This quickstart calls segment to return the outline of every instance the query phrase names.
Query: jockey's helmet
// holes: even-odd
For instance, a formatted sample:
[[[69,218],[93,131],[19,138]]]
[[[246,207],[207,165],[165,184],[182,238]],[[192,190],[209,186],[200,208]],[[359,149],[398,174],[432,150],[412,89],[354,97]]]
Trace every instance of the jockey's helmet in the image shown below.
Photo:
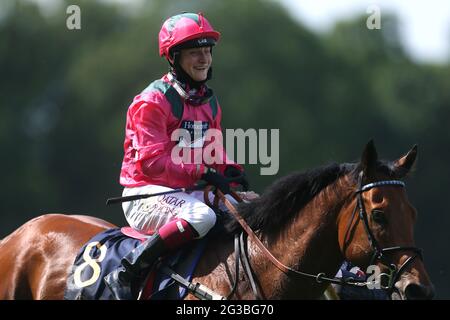
[[[214,30],[211,25],[202,13],[182,13],[168,18],[163,24],[159,34],[159,53],[161,57],[165,56],[168,60],[170,58],[175,48],[177,50],[184,48],[189,48],[210,46],[214,46],[220,37],[220,33]]]

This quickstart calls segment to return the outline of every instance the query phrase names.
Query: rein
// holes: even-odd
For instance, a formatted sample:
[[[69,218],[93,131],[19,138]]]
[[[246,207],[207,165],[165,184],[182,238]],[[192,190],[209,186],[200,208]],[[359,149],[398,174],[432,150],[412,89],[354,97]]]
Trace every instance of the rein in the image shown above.
[[[223,194],[220,190],[216,190],[219,197],[224,203],[227,208],[233,215],[238,221],[244,230],[250,238],[263,253],[279,270],[288,275],[293,274],[311,278],[315,280],[319,283],[324,282],[339,284],[344,284],[358,286],[364,286],[368,283],[352,279],[334,278],[329,278],[323,273],[316,274],[312,274],[296,270],[290,267],[285,265],[276,258],[272,254],[265,246],[248,225],[245,221],[239,214],[234,206]]]

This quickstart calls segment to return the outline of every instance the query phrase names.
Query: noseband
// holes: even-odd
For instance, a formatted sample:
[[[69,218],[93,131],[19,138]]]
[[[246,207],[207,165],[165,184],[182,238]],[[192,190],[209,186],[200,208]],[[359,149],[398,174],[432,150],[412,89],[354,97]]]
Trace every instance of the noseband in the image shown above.
[[[359,208],[359,217],[362,222],[369,241],[369,243],[373,252],[369,265],[373,265],[375,262],[380,261],[389,267],[390,271],[389,274],[383,273],[380,275],[381,287],[387,290],[392,291],[396,282],[397,282],[400,276],[411,263],[418,257],[423,261],[422,252],[420,248],[409,246],[398,246],[383,248],[382,249],[374,236],[369,226],[368,217],[362,196],[363,193],[373,188],[387,186],[392,186],[405,187],[405,183],[398,180],[391,180],[379,181],[363,185],[362,186],[363,176],[363,172],[360,172],[358,180],[358,190],[356,190],[357,200],[357,204],[352,214],[346,234],[350,231],[350,227],[357,211]],[[413,255],[409,256],[407,260],[397,269],[396,265],[392,263],[386,258],[386,254],[396,252],[399,251],[412,251]],[[388,281],[383,281],[384,276]]]

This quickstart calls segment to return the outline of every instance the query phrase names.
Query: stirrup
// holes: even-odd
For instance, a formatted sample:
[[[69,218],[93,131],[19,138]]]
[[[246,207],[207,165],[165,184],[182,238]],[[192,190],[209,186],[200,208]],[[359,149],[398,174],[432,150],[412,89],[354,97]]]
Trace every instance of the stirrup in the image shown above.
[[[106,276],[104,278],[104,282],[111,292],[115,300],[133,300],[137,299],[136,295],[132,293],[132,281],[122,281],[120,275],[122,272],[126,272],[123,267],[119,267],[111,272]]]

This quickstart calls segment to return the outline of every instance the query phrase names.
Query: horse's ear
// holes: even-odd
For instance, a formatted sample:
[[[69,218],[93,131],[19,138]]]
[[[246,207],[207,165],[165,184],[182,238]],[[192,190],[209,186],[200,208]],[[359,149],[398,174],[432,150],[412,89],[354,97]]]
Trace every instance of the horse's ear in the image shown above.
[[[365,177],[372,177],[375,173],[377,160],[378,158],[377,152],[373,140],[370,140],[365,147],[365,148],[362,154],[361,161],[361,168],[363,172]]]
[[[407,154],[394,161],[394,172],[396,177],[400,179],[407,175],[409,171],[410,171],[414,164],[416,159],[418,150],[418,146],[414,145],[408,152]]]

